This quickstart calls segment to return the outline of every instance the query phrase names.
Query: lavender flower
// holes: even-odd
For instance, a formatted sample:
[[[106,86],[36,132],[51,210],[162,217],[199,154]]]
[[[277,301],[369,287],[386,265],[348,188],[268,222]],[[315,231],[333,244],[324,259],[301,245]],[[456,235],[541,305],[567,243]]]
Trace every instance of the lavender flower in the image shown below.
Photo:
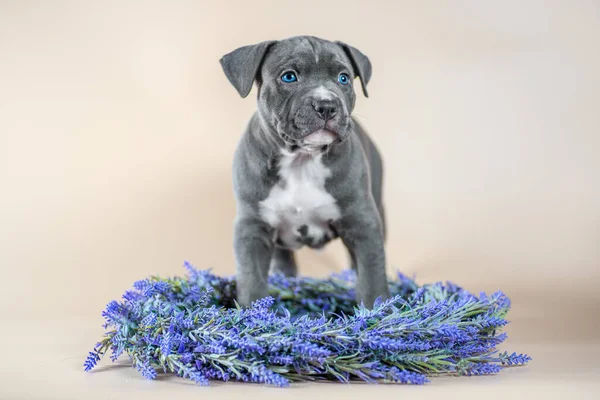
[[[508,352],[504,352],[499,354],[499,358],[503,365],[523,365],[531,361],[531,357],[527,355],[523,354],[517,354],[513,352],[512,354],[508,355]]]
[[[96,366],[98,361],[100,361],[100,356],[97,352],[93,351],[95,352],[89,352],[88,356],[85,361],[84,364],[84,370],[87,371],[91,371]]]
[[[189,374],[189,378],[197,384],[203,386],[208,386],[209,384],[209,380],[202,374],[198,372],[194,372]]]
[[[424,376],[420,374],[404,370],[402,371],[395,367],[393,367],[386,373],[386,380],[396,383],[411,384],[421,385],[427,383],[428,379]]]
[[[250,374],[250,381],[257,383],[264,383],[281,387],[289,386],[289,380],[271,370],[263,365],[260,365],[251,369]]]
[[[495,374],[501,371],[502,367],[496,364],[486,363],[474,363],[464,370],[463,374],[468,376],[477,375],[486,375]]]
[[[477,297],[450,283],[419,286],[411,279],[401,274],[389,284],[392,297],[384,301],[378,300],[371,311],[353,303],[356,277],[352,271],[346,271],[326,279],[290,278],[280,275],[269,276],[270,295],[245,309],[235,306],[236,283],[233,277],[221,277],[197,269],[186,262],[187,278],[149,278],[135,282],[132,290],[125,292],[121,302],[111,301],[103,312],[107,330],[103,339],[86,358],[84,365],[86,371],[93,369],[104,354],[110,351],[113,361],[125,352],[144,378],[155,379],[158,369],[189,379],[200,385],[207,385],[210,380],[254,382],[283,387],[297,380],[381,381],[408,384],[427,383],[427,375],[477,375],[497,373],[505,366],[526,364],[530,359],[527,355],[502,353],[496,355],[496,346],[507,337],[499,330],[507,323],[505,316],[510,306],[510,300],[501,292]]]
[[[156,378],[157,374],[156,370],[151,366],[149,362],[145,361],[147,362],[144,362],[138,363],[136,367],[142,376],[147,379],[152,380]]]

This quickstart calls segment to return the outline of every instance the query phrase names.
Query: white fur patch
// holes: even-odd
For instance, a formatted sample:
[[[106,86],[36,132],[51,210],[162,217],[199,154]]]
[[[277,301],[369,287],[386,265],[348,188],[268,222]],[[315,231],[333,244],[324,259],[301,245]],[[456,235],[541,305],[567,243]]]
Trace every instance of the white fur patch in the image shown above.
[[[322,85],[313,90],[313,97],[317,99],[324,100],[333,100],[335,95],[333,95],[335,94],[323,86]]]
[[[279,166],[280,180],[271,190],[267,198],[259,203],[261,218],[276,230],[276,235],[274,240],[279,239],[287,249],[297,249],[303,246],[302,239],[308,237],[312,239],[313,243],[317,243],[327,236],[334,237],[329,226],[329,221],[339,219],[340,212],[335,199],[324,189],[325,180],[331,175],[331,171],[324,166],[321,160],[322,153],[310,154],[302,152],[293,153],[283,150]],[[305,224],[304,236],[300,233]]]

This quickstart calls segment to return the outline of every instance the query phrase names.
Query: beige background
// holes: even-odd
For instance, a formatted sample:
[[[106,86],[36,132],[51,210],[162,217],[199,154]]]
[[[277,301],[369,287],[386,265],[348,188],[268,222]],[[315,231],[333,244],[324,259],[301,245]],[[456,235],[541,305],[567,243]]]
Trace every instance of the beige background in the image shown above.
[[[600,4],[596,1],[344,1],[213,1],[131,2],[0,1],[0,291],[1,337],[5,353],[0,369],[0,398],[120,398],[143,391],[145,396],[278,397],[282,395],[375,396],[429,395],[496,396],[542,395],[591,397],[600,376],[597,364],[600,268]],[[437,379],[426,388],[300,385],[287,392],[255,386],[230,384],[198,389],[175,380],[146,382],[127,368],[104,367],[99,374],[84,374],[79,370],[87,351],[102,334],[100,310],[138,279],[152,273],[166,275],[181,274],[184,259],[226,275],[233,273],[232,224],[235,208],[229,179],[233,149],[256,104],[252,96],[242,101],[223,75],[217,59],[241,45],[306,33],[347,42],[367,53],[375,67],[368,100],[359,95],[356,112],[381,149],[387,167],[385,193],[389,227],[388,266],[416,276],[420,283],[449,279],[474,291],[504,289],[514,301],[507,348],[531,353],[535,358],[531,366],[492,377],[469,379]],[[301,273],[322,276],[345,267],[343,248],[338,242],[323,252],[300,252]]]

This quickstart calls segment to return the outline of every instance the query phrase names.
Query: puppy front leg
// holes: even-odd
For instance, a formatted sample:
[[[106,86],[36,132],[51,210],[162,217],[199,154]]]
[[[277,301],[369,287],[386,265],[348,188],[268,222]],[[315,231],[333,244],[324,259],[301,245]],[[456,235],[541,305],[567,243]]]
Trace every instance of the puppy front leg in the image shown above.
[[[234,249],[236,261],[237,273],[237,300],[240,305],[245,306],[249,306],[253,301],[268,296],[268,275],[270,263],[273,254],[274,246],[272,242],[272,228],[262,220],[256,217],[245,217],[236,220],[234,228]]]
[[[389,296],[389,292],[385,266],[386,262],[384,246],[383,231],[380,218],[376,211],[370,208],[366,211],[353,213],[337,222],[334,226],[349,252],[357,273],[357,284],[356,291],[358,303],[363,302],[366,307],[372,308],[378,296],[386,300]]]

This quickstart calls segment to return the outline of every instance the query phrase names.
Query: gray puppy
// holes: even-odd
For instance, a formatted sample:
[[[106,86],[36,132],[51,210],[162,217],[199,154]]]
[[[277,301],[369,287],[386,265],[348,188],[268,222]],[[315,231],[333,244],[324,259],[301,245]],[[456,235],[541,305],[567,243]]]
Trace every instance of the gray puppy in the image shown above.
[[[238,302],[245,307],[268,294],[267,278],[269,270],[295,277],[297,269],[293,251],[305,245],[314,248],[320,248],[334,238],[341,238],[349,253],[352,266],[357,272],[357,300],[371,308],[378,297],[389,297],[385,266],[384,239],[385,232],[382,199],[382,161],[374,144],[351,115],[355,104],[354,79],[359,76],[365,97],[372,69],[369,59],[358,50],[344,43],[328,41],[310,36],[298,36],[279,41],[269,41],[240,48],[222,57],[220,61],[226,76],[242,97],[247,97],[255,81],[258,88],[258,109],[251,119],[237,147],[233,167],[233,182],[237,205],[234,238],[234,248],[237,267]]]

